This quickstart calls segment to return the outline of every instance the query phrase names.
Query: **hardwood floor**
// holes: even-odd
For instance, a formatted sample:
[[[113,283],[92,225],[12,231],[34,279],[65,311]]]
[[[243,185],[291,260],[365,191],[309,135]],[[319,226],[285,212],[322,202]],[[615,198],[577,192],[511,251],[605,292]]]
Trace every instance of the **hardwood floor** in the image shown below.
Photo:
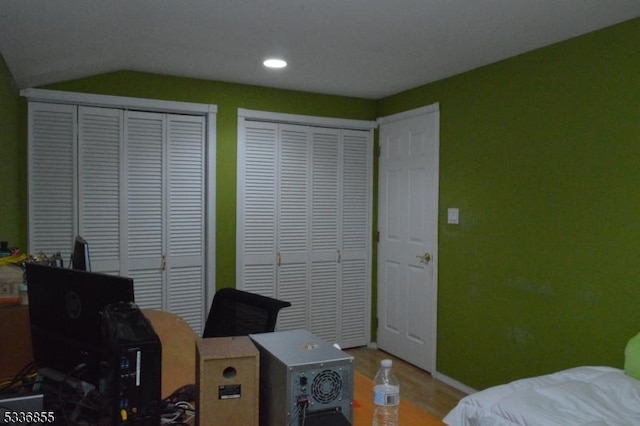
[[[379,368],[381,359],[389,358],[393,360],[394,369],[400,383],[401,399],[406,399],[435,417],[442,419],[466,394],[452,387],[433,378],[429,373],[380,350],[363,347],[351,349],[344,351],[355,357],[355,370],[372,379],[373,379]]]

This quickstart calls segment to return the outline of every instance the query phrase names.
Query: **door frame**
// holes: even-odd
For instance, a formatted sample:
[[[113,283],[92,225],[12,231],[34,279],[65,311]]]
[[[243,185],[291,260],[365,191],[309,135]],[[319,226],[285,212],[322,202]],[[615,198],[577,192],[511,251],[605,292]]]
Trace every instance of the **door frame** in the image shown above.
[[[433,251],[431,254],[433,258],[432,265],[433,275],[432,277],[434,290],[433,291],[434,296],[429,307],[431,315],[431,358],[432,362],[428,366],[428,371],[432,374],[436,374],[437,358],[437,325],[438,313],[437,309],[438,303],[438,274],[439,252],[439,201],[440,187],[439,183],[440,169],[440,112],[439,103],[437,102],[432,104],[406,111],[381,117],[377,119],[378,129],[384,124],[413,118],[432,113],[436,113],[435,134],[437,135],[435,146],[436,157],[435,172],[435,180],[434,185],[436,189],[435,198],[435,208],[436,214],[434,219],[435,223],[430,223],[433,227],[435,242]],[[380,277],[376,274],[376,312],[380,305],[380,294],[378,285]],[[379,209],[379,205],[376,205],[377,219],[377,230],[381,229]],[[380,182],[379,167],[378,165],[377,186],[377,194],[379,194],[380,188]],[[377,251],[376,254],[376,271],[379,266],[380,259]],[[377,312],[376,313],[376,337],[378,330]],[[376,141],[378,150],[380,148],[379,139]],[[372,342],[373,347],[377,347],[377,342]]]

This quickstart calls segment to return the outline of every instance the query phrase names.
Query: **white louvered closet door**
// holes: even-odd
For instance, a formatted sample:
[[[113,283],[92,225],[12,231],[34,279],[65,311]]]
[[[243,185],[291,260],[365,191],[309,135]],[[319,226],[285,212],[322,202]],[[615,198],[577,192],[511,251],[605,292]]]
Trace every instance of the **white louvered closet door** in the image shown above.
[[[29,250],[33,253],[42,252],[49,256],[60,250],[65,260],[69,259],[75,235],[81,234],[89,243],[92,271],[129,276],[134,279],[135,298],[139,307],[168,310],[183,317],[197,334],[201,333],[205,317],[205,282],[206,165],[207,117],[200,115],[185,115],[38,102],[29,102]]]
[[[239,288],[271,297],[278,297],[276,285],[277,233],[276,191],[277,173],[277,124],[272,123],[252,122],[250,124],[239,129],[238,162],[239,166],[237,208],[237,229],[238,239],[237,250],[238,254],[236,274]],[[229,286],[235,283],[224,283]]]
[[[308,328],[312,317],[309,307],[308,286],[308,268],[310,193],[311,188],[309,176],[310,150],[310,133],[308,127],[282,124],[278,126],[278,167],[276,196],[277,204],[277,293],[279,298],[291,302],[292,306],[279,313],[279,329],[283,330]]]
[[[311,320],[309,331],[329,342],[339,341],[341,301],[338,297],[339,291],[339,226],[340,172],[340,130],[315,128],[312,134],[312,162],[311,173],[312,179],[311,206],[310,301]]]
[[[366,329],[366,299],[370,285],[370,248],[372,173],[369,162],[372,157],[372,144],[370,132],[342,130],[341,162],[341,206],[340,229],[341,241],[340,279],[341,285],[339,296],[341,304],[339,315],[340,321],[340,341],[345,348],[367,344],[366,337],[368,333]]]
[[[164,115],[158,113],[126,112],[126,151],[127,155],[126,168],[127,181],[126,196],[127,209],[126,213],[125,254],[123,271],[135,280],[135,302],[142,308],[164,309],[165,301],[163,263],[165,251],[164,212],[165,208],[164,185],[165,157],[164,153],[165,127]]]
[[[168,115],[167,120],[168,189],[167,198],[167,228],[168,232],[167,263],[168,310],[185,319],[197,334],[201,334],[204,322],[205,294],[204,286],[205,272],[205,142],[206,122],[204,117],[194,116]]]
[[[368,340],[367,300],[370,283],[370,262],[371,154],[372,136],[370,131],[355,131],[242,120],[239,127],[238,230],[237,287],[292,302],[292,306],[280,312],[278,330],[304,328],[326,340],[338,342],[346,347],[364,345]]]
[[[120,274],[120,247],[121,169],[123,134],[123,110],[89,107],[78,107],[79,124],[78,171],[79,232],[90,244],[91,271],[115,274]]]
[[[32,254],[44,253],[49,256],[60,250],[66,265],[70,256],[77,225],[76,178],[77,110],[75,106],[33,102],[29,102],[29,157],[28,161],[29,175],[29,249]]]
[[[204,288],[205,262],[204,254],[205,228],[205,163],[204,146],[206,127],[204,117],[140,112],[127,112],[126,138],[127,164],[127,273],[135,279],[136,302],[142,307],[167,310],[181,316],[198,335],[202,331],[205,312]]]

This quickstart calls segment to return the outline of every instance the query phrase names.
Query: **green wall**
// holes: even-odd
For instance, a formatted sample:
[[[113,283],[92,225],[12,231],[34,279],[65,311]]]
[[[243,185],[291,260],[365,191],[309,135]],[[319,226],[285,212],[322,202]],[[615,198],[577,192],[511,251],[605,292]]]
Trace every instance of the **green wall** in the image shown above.
[[[518,378],[579,365],[601,364],[622,367],[625,342],[640,330],[640,217],[640,19],[635,20],[383,99],[378,104],[382,116],[439,101],[441,110],[438,333],[438,371],[476,389]],[[460,207],[460,225],[446,225],[446,208]]]
[[[315,94],[228,83],[173,77],[126,71],[122,71],[46,86],[51,89],[125,96],[214,104],[218,106],[217,123],[217,146],[216,231],[217,235],[216,248],[216,284],[218,288],[235,285],[236,195],[237,117],[237,109],[241,108],[284,113],[345,118],[363,120],[375,120],[376,102],[372,100]]]
[[[232,285],[235,274],[236,108],[368,120],[439,101],[441,111],[438,336],[438,371],[476,389],[518,378],[584,364],[622,365],[624,344],[640,330],[640,262],[636,261],[640,238],[640,222],[634,217],[640,209],[640,28],[638,19],[377,101],[330,96],[132,72],[116,72],[49,86],[54,89],[218,104],[217,151],[217,286]],[[17,167],[3,159],[3,181],[18,188],[12,195],[1,195],[11,208],[2,210],[0,237],[26,241],[26,227],[22,213],[26,212],[26,143],[23,101],[18,101],[5,66],[0,63],[1,147],[17,160]],[[446,208],[460,207],[460,225],[446,225]]]
[[[12,77],[1,54],[0,55],[0,189],[0,241],[8,241],[10,247],[16,247],[26,250],[27,242],[27,217],[26,142],[25,131],[22,125],[26,112],[20,107],[23,103],[20,99]]]

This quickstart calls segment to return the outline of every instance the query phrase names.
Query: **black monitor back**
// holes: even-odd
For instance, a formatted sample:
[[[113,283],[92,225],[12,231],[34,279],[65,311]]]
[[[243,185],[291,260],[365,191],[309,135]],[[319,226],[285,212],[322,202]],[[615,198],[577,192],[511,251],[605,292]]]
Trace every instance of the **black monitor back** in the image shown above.
[[[29,263],[26,267],[29,301],[29,308],[34,359],[39,368],[48,367],[65,374],[75,375],[83,370],[89,374],[86,381],[95,382],[103,344],[100,313],[108,305],[121,301],[134,302],[133,280],[129,278]]]
[[[73,249],[71,261],[71,266],[73,269],[85,271],[91,271],[89,251],[89,246],[86,240],[84,240],[80,235],[75,238]]]

